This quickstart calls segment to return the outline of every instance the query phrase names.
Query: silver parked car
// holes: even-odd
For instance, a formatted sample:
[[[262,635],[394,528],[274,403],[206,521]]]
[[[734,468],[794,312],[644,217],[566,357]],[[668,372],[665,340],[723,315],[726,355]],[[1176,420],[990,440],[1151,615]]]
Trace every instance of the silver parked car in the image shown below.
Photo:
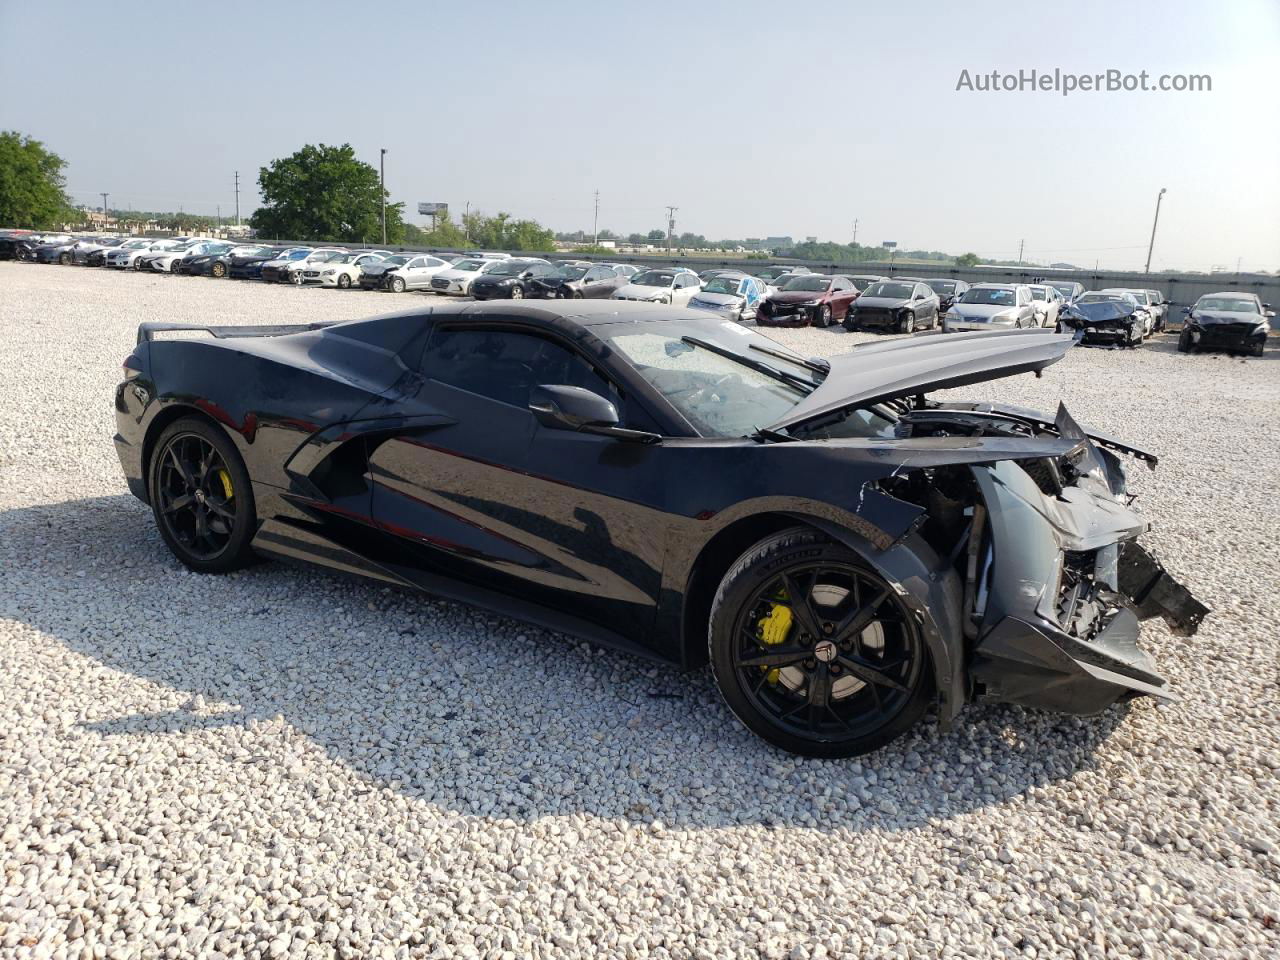
[[[984,283],[973,286],[954,303],[943,319],[943,332],[947,332],[1032,327],[1038,326],[1033,297],[1029,285]]]

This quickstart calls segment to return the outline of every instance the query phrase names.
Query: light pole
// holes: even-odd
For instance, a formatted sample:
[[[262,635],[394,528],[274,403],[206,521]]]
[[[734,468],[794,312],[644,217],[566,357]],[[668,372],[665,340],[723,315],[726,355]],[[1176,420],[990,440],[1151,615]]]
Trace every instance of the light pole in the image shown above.
[[[1147,258],[1144,272],[1149,273],[1159,215],[1161,202],[1163,195],[1167,192],[1167,188],[1161,188],[1158,194]]]
[[[382,243],[385,247],[387,242],[385,191],[385,155],[387,152],[386,148],[380,148],[380,190]]]

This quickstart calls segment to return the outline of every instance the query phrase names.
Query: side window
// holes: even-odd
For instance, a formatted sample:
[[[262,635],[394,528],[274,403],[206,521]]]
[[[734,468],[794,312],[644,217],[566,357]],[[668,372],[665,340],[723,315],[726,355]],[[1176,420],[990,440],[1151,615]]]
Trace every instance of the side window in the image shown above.
[[[425,257],[424,260],[423,266],[434,268],[444,265],[444,261],[433,257]]]
[[[617,403],[616,393],[608,382],[578,355],[555,343],[533,335],[507,331],[444,328],[436,330],[423,360],[423,373],[438,381],[512,406],[527,407],[531,388],[541,384],[564,384],[583,387]]]
[[[419,257],[411,260],[404,265],[405,269],[414,269],[422,267],[424,264],[424,258]]]

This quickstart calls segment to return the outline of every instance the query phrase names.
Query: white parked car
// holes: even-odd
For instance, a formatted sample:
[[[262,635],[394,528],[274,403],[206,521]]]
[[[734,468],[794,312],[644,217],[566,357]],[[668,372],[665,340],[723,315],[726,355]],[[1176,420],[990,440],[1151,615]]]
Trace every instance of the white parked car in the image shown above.
[[[440,295],[461,296],[470,295],[472,283],[476,278],[489,271],[502,262],[500,258],[462,258],[454,262],[451,267],[436,274],[431,278],[430,289]]]
[[[144,253],[135,262],[135,269],[146,271],[166,273],[176,272],[177,263],[186,255],[199,255],[207,248],[220,242],[206,238],[191,238],[185,242],[162,250]]]
[[[114,249],[107,251],[105,259],[105,266],[120,269],[126,269],[133,268],[139,257],[144,253],[154,251],[160,251],[172,246],[177,246],[179,242],[172,240],[155,240],[148,238],[134,238],[126,241]]]
[[[701,289],[701,282],[697,274],[685,269],[659,268],[644,271],[631,278],[630,282],[614,293],[612,299],[660,303],[678,306],[686,306],[693,295]]]
[[[322,247],[313,250],[305,256],[288,263],[280,272],[280,279],[296,284],[301,284],[303,272],[328,261],[336,256],[344,255],[351,252],[344,248]]]
[[[1033,299],[1033,306],[1038,324],[1042,327],[1056,327],[1058,322],[1059,314],[1065,301],[1060,291],[1048,284],[1031,284],[1030,288]]]
[[[361,272],[360,285],[363,290],[382,289],[397,292],[414,289],[429,289],[435,276],[453,267],[452,263],[439,257],[422,254],[396,254],[386,257],[382,262],[371,264]]]
[[[332,287],[346,289],[358,284],[363,271],[363,267],[379,263],[386,258],[384,253],[372,251],[332,254],[324,261],[309,264],[301,270],[298,282],[302,284],[318,284],[324,287]]]

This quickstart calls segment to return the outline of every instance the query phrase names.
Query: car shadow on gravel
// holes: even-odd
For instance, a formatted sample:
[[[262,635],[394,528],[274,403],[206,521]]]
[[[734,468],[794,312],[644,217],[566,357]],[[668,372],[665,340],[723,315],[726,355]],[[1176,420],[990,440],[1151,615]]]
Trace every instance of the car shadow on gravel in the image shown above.
[[[269,762],[284,721],[374,789],[390,789],[461,815],[519,820],[574,814],[693,829],[741,825],[798,826],[821,830],[906,830],[1018,798],[1039,787],[1099,766],[1098,750],[1124,719],[1126,706],[1089,719],[1037,713],[1010,707],[967,707],[954,729],[942,734],[931,721],[874,755],[843,761],[814,761],[781,754],[745,732],[722,705],[707,670],[683,673],[477,611],[372,584],[271,562],[225,578],[190,575],[166,552],[145,506],[122,494],[0,512],[0,616],[26,624],[103,668],[88,683],[72,735],[102,737],[127,754],[144,737],[215,738],[212,749],[247,762]],[[225,626],[234,621],[258,627],[233,634]]]

